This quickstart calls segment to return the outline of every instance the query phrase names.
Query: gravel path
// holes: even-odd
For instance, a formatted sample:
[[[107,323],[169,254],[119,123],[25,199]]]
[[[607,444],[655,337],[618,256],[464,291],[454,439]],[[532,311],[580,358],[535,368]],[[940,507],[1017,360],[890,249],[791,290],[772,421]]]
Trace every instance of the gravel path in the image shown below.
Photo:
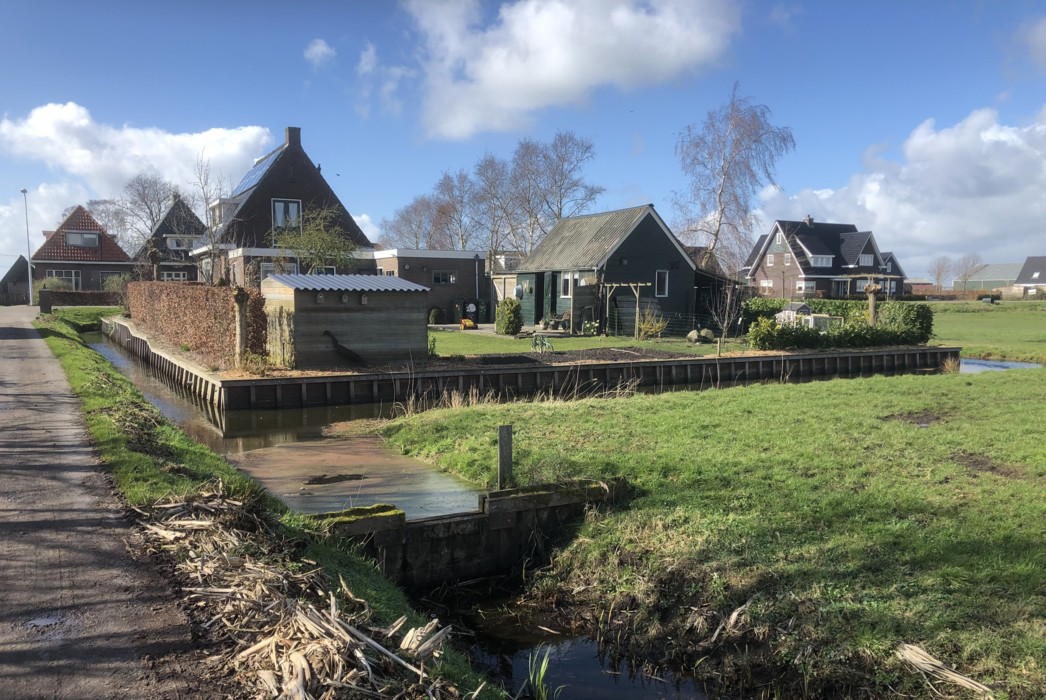
[[[58,363],[31,324],[36,308],[0,306],[0,698],[159,698],[214,697],[214,690],[194,678],[201,652],[193,648],[189,620],[177,604],[170,586],[155,567],[132,559],[126,541],[133,547],[138,537],[98,466],[83,425],[79,402],[73,394]]]

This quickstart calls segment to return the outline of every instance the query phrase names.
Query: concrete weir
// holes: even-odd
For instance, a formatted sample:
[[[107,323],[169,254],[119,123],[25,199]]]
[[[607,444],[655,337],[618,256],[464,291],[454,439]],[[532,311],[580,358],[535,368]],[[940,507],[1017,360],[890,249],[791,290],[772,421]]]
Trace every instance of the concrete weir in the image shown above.
[[[547,557],[546,545],[582,516],[589,504],[617,501],[627,494],[629,485],[622,479],[610,481],[582,480],[490,492],[479,497],[479,511],[407,521],[402,511],[390,506],[375,506],[312,516],[336,534],[358,542],[365,553],[374,558],[383,574],[408,589],[423,590],[444,584],[497,575],[510,575],[520,572],[530,559]]]
[[[880,373],[902,373],[940,370],[948,362],[959,362],[960,347],[915,346],[841,352],[682,358],[564,365],[544,365],[451,370],[423,370],[287,378],[223,379],[199,366],[153,348],[147,340],[119,318],[102,320],[102,331],[115,342],[149,363],[160,375],[219,412],[244,409],[275,409],[317,406],[400,402],[412,399],[436,400],[453,392],[523,396],[539,392],[553,392],[560,395],[581,394],[627,386],[654,387],[681,385],[704,388],[771,381],[802,381],[812,378],[849,377]]]

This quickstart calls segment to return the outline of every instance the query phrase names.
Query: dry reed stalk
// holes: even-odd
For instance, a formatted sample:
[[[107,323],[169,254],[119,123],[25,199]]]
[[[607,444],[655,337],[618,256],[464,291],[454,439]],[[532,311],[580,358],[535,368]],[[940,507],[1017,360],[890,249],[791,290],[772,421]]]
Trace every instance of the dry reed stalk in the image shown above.
[[[227,498],[221,482],[187,500],[159,502],[149,509],[138,509],[144,533],[156,550],[173,554],[188,602],[204,616],[203,625],[215,639],[226,641],[225,649],[211,660],[217,667],[230,671],[245,690],[257,696],[301,700],[331,700],[340,697],[460,698],[458,690],[391,651],[399,646],[405,655],[420,662],[438,656],[451,628],[438,629],[438,621],[406,630],[402,642],[396,638],[407,624],[404,617],[385,627],[368,627],[370,636],[359,629],[372,618],[371,606],[350,591],[342,578],[336,587],[318,568],[295,572],[292,561],[265,520],[254,514],[240,502]]]
[[[932,689],[932,684],[926,676],[930,676],[939,680],[953,684],[980,693],[989,697],[993,697],[991,689],[976,681],[953,670],[918,646],[902,643],[896,652],[896,656],[922,674]]]

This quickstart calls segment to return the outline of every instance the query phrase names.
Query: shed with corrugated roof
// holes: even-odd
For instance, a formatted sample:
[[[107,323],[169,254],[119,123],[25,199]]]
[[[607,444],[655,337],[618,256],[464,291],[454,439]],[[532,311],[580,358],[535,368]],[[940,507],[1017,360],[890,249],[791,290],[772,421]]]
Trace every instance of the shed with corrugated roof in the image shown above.
[[[428,288],[397,277],[370,275],[322,275],[276,274],[266,278],[261,284],[267,318],[267,350],[271,361],[279,365],[296,369],[312,369],[384,364],[409,360],[421,363],[427,356],[427,328]]]

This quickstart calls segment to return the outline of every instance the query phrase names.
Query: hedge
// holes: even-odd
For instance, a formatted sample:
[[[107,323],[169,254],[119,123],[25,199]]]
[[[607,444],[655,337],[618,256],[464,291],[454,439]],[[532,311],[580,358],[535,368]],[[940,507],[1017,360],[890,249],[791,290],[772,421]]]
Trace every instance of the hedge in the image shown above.
[[[523,324],[521,306],[518,300],[513,297],[507,297],[498,304],[496,311],[495,333],[503,335],[516,335],[521,331]]]

